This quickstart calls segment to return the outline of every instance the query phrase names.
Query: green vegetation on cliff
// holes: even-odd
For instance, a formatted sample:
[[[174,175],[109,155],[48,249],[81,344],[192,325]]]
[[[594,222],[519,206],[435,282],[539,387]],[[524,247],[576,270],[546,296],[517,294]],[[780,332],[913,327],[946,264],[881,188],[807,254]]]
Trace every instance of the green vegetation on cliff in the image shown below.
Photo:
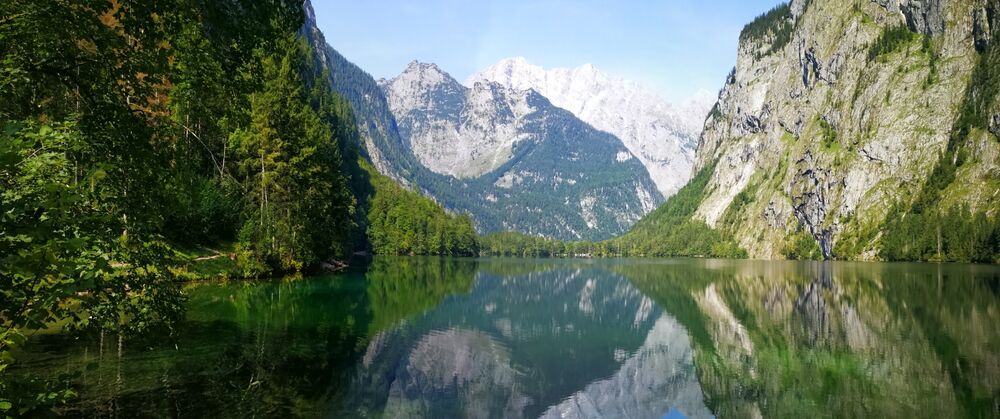
[[[705,196],[705,190],[715,168],[714,164],[702,169],[689,183],[657,210],[640,220],[633,229],[620,238],[613,240],[621,255],[654,257],[671,256],[685,256],[745,258],[747,254],[722,231],[711,228],[703,222],[694,218],[695,212]]]
[[[914,200],[908,204],[897,204],[886,218],[881,246],[880,257],[886,260],[917,260],[1000,263],[1000,223],[997,216],[1000,209],[995,203],[972,208],[968,203],[960,204],[966,198],[956,191],[956,182],[963,172],[969,173],[972,166],[985,164],[973,150],[982,147],[977,143],[984,141],[991,143],[998,140],[989,130],[991,123],[990,109],[1000,98],[1000,46],[994,41],[979,55],[947,146]],[[970,180],[984,186],[997,185],[995,180],[979,178]]]
[[[740,35],[740,39],[741,43],[748,42],[771,42],[764,55],[770,54],[783,48],[791,41],[795,25],[791,10],[789,3],[785,2],[776,6],[767,12],[759,16],[749,24],[744,27]]]
[[[889,54],[910,43],[915,39],[921,37],[921,35],[911,31],[906,25],[897,25],[885,28],[877,39],[870,47],[868,56],[869,62],[884,55]]]

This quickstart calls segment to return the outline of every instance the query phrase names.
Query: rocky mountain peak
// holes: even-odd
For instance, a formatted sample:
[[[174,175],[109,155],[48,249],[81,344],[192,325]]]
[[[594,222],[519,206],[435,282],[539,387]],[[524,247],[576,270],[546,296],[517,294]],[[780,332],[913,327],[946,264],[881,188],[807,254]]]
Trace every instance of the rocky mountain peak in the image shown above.
[[[520,56],[514,57],[506,58],[498,62],[495,66],[499,68],[507,69],[510,73],[516,72],[520,69],[531,67],[531,65],[524,56]]]
[[[424,63],[414,60],[406,68],[401,74],[387,82],[394,85],[396,82],[407,83],[417,83],[422,86],[426,86],[431,87],[444,84],[449,85],[460,85],[457,81],[446,72],[442,70],[434,63]]]
[[[390,80],[381,80],[379,83],[386,95],[390,109],[395,115],[404,115],[415,110],[419,110],[440,118],[452,119],[457,118],[462,106],[467,89],[447,73],[440,69],[436,64],[412,61],[401,74]]]
[[[547,69],[530,63],[522,57],[507,58],[470,77],[464,84],[471,86],[478,82],[491,81],[516,90],[534,90],[549,100],[554,105],[569,111],[582,120],[601,130],[617,136],[648,170],[661,193],[670,196],[686,183],[691,173],[695,148],[707,114],[715,101],[715,96],[707,92],[701,92],[679,104],[670,103],[655,92],[636,83],[604,72],[590,63],[571,69]]]
[[[401,137],[420,165],[427,170],[417,182],[431,194],[443,193],[442,201],[454,209],[468,208],[485,231],[511,230],[570,239],[604,238],[624,231],[663,200],[645,169],[617,137],[596,129],[569,112],[556,106],[531,86],[520,87],[487,79],[474,80],[467,85],[460,84],[435,65],[414,62],[399,76],[381,83]],[[513,75],[532,69],[523,58],[509,60],[502,65]]]

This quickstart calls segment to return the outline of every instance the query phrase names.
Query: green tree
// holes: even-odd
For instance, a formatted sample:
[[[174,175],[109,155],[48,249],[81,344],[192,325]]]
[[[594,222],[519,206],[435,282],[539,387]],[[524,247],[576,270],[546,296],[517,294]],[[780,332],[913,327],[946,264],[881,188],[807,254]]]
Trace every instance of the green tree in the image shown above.
[[[97,328],[128,336],[156,327],[169,327],[179,316],[182,297],[169,269],[171,252],[160,234],[167,194],[162,181],[170,167],[169,135],[163,135],[166,56],[159,46],[170,28],[156,18],[155,5],[143,4],[125,8],[116,3],[92,1],[37,2],[14,0],[0,6],[0,120],[0,293],[0,413],[15,416],[32,414],[70,394],[63,386],[27,386],[4,375],[15,349],[24,342],[25,332],[43,328],[58,322],[70,330]]]
[[[263,88],[250,95],[251,123],[249,127],[234,134],[232,140],[241,157],[240,168],[246,184],[246,221],[240,232],[239,252],[246,274],[255,275],[277,272],[301,271],[333,257],[344,257],[348,252],[345,241],[350,232],[354,202],[343,174],[340,151],[330,120],[324,120],[325,114],[316,109],[311,101],[313,94],[303,81],[303,74],[312,74],[307,45],[290,37],[281,46],[282,53],[265,56],[262,60]]]

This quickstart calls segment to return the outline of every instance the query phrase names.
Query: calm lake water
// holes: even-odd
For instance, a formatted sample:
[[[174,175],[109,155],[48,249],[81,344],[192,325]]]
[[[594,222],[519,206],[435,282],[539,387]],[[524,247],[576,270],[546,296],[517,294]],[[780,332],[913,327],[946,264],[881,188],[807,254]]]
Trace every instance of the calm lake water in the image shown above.
[[[15,373],[54,377],[70,373],[82,396],[65,414],[72,416],[166,417],[483,417],[774,418],[861,417],[1000,418],[1000,267],[964,265],[825,263],[683,260],[567,261],[504,259],[377,258],[369,265],[333,276],[273,282],[190,285],[187,319],[172,337],[154,337],[141,342],[119,340],[115,335],[80,337],[60,335],[36,336]]]

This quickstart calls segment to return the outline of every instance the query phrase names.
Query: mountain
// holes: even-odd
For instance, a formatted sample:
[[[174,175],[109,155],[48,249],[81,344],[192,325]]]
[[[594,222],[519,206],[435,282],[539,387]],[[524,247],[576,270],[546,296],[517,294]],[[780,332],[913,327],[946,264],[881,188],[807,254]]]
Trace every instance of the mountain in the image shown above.
[[[519,142],[537,140],[535,133],[524,130],[537,110],[531,102],[541,101],[537,94],[520,94],[494,84],[482,83],[467,89],[433,64],[421,64],[414,61],[401,75],[389,81],[383,81],[382,86],[389,101],[390,109],[396,117],[401,137],[409,139],[410,148],[424,166],[436,173],[463,178],[475,178],[498,168],[512,158],[514,145]]]
[[[380,82],[391,111],[395,117],[400,137],[425,170],[416,172],[412,179],[419,188],[453,210],[470,212],[483,232],[492,232],[509,230],[563,239],[604,239],[624,232],[663,199],[644,167],[615,136],[595,129],[567,111],[552,105],[546,98],[532,90],[509,89],[495,83],[477,83],[468,89],[435,65],[413,62],[398,77]]]
[[[705,182],[688,195],[695,198],[692,217],[735,239],[752,257],[916,260],[997,261],[1000,257],[1000,140],[1000,49],[997,45],[1000,4],[997,0],[915,1],[796,0],[778,7],[749,24],[741,34],[736,65],[708,119],[697,152],[695,171],[705,172]]]
[[[300,33],[307,39],[316,55],[315,60],[326,69],[332,90],[349,102],[361,139],[360,153],[381,173],[392,178],[402,184],[407,185],[409,178],[419,165],[399,136],[395,120],[377,82],[365,71],[345,58],[328,44],[316,21],[315,14],[310,1],[306,0],[304,4],[306,20]]]
[[[604,239],[622,233],[664,199],[641,164],[616,137],[596,130],[535,92],[507,89],[489,83],[469,90],[435,66],[415,64],[395,80],[400,89],[390,96],[376,80],[327,44],[307,1],[306,25],[301,32],[317,53],[315,59],[327,70],[330,87],[349,102],[358,129],[360,152],[377,170],[397,182],[430,197],[454,213],[472,215],[480,232],[512,231],[563,239]],[[473,103],[464,114],[460,110]]]
[[[574,69],[546,69],[529,63],[521,57],[504,60],[470,77],[465,83],[469,88],[480,82],[494,82],[508,88],[523,90],[533,89],[549,99],[554,105],[567,110],[596,128],[610,133],[620,138],[629,150],[646,167],[661,193],[666,197],[675,194],[690,178],[695,156],[695,150],[707,116],[717,97],[703,90],[681,104],[675,105],[637,83],[609,75],[588,64]]]

